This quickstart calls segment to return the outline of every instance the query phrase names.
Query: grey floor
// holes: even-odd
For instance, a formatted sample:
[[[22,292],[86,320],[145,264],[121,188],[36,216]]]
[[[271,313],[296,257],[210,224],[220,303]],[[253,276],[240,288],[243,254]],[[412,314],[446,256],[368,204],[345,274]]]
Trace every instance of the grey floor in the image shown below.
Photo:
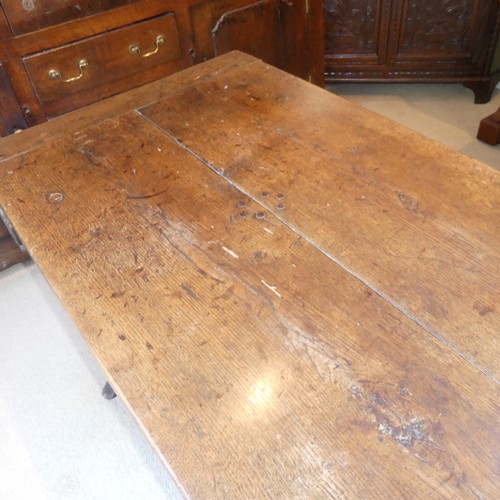
[[[180,494],[128,411],[119,399],[107,401],[99,394],[106,378],[35,264],[23,264],[0,274],[0,500],[145,499],[149,500],[179,498]],[[458,85],[429,85],[346,84],[331,86],[331,91],[387,116],[496,168],[500,168],[500,146],[492,147],[478,142],[475,137],[480,119],[496,110],[500,105],[500,90],[496,90],[492,101],[485,105],[474,105],[471,92]]]

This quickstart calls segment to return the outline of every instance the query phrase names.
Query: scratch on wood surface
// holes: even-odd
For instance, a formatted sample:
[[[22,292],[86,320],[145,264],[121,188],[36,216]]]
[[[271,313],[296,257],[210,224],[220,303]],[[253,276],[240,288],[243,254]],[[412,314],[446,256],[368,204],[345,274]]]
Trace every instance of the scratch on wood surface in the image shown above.
[[[274,234],[271,230],[265,227],[262,229],[268,233],[272,235]]]
[[[412,213],[418,214],[422,215],[421,206],[420,202],[403,192],[399,192],[397,196],[401,204],[409,209]]]
[[[349,366],[347,361],[333,356],[328,347],[321,342],[318,338],[296,327],[290,327],[286,339],[286,343],[295,350],[305,353],[321,378],[331,382],[334,380],[334,372],[340,368],[343,372],[342,377],[346,377]]]
[[[434,421],[429,417],[420,418],[414,414],[400,414],[395,403],[389,395],[383,396],[373,389],[366,391],[358,385],[351,385],[351,391],[353,400],[360,404],[375,426],[378,436],[378,441],[383,443],[386,437],[405,449],[419,460],[431,464],[440,463],[446,464],[448,451],[433,439],[433,435],[441,436],[444,432],[440,423],[441,413]],[[447,464],[446,469],[457,479],[461,477],[461,472],[454,464]],[[405,388],[405,394],[410,391]]]
[[[76,150],[80,153],[87,159],[89,163],[97,167],[106,167],[104,159],[102,156],[95,152],[95,150],[87,146],[79,147]],[[85,145],[89,143],[88,141],[85,141]]]
[[[157,197],[165,193],[168,189],[169,188],[166,188],[162,190],[161,191],[150,194],[127,194],[127,199],[137,200],[148,199],[155,197]]]
[[[237,259],[239,259],[239,257],[236,253],[224,246],[222,246],[222,249],[227,253],[233,257]]]
[[[261,280],[262,283],[275,294],[280,298],[282,298],[281,294],[277,291],[277,287],[269,284],[263,280]]]
[[[260,5],[260,1],[259,1],[252,4],[230,10],[224,13],[217,21],[211,31],[211,35],[214,39],[221,25],[225,23],[228,18],[230,19],[233,15],[249,9],[250,8]],[[217,50],[215,55],[219,55],[217,52]]]

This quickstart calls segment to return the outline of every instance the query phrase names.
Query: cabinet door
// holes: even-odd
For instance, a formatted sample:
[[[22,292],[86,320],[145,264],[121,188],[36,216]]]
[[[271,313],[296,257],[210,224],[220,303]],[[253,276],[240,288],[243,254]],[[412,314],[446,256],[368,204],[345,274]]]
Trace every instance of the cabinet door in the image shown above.
[[[437,70],[444,71],[448,70],[455,75],[462,68],[472,75],[475,69],[478,74],[486,69],[488,59],[492,53],[490,45],[498,11],[498,0],[406,0],[399,2],[394,2],[393,19],[388,52],[388,65],[397,66],[404,72],[404,66],[411,64],[414,70],[420,66],[427,71]]]
[[[323,31],[322,2],[318,0],[262,0],[258,1],[246,0],[207,0],[190,7],[195,47],[193,57],[196,63],[232,50],[242,50],[295,75],[319,84],[323,84]]]
[[[391,0],[325,0],[324,5],[325,29],[325,61],[327,78],[342,78],[342,73],[350,72],[349,78],[355,77],[355,72],[374,71],[385,64],[389,28],[391,5]]]

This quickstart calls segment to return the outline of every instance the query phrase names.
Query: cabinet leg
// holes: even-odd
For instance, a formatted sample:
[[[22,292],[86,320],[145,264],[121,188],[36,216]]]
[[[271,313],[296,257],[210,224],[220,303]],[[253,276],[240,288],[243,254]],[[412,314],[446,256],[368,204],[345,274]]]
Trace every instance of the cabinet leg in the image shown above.
[[[477,136],[478,139],[488,144],[492,145],[496,145],[500,143],[500,107],[496,112],[485,118],[480,122],[480,124]]]
[[[473,91],[474,95],[474,100],[475,104],[483,104],[489,102],[496,85],[500,79],[500,75],[499,77],[485,82],[465,82],[463,85],[467,88]]]
[[[110,400],[114,399],[117,396],[109,382],[108,383],[107,381],[102,390],[102,395],[103,395],[105,399]]]

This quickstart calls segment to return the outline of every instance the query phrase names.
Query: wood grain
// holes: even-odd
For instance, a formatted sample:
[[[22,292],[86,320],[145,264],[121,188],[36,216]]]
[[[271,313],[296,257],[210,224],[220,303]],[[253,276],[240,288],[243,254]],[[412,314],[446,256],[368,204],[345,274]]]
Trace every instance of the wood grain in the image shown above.
[[[355,175],[369,162],[363,154],[343,168],[342,136],[353,132],[343,110],[356,122],[363,115],[369,132],[380,136],[381,122],[394,139],[409,133],[332,97],[301,85],[258,62],[232,54],[211,63],[203,80],[197,67],[163,81],[156,94],[108,100],[110,119],[104,120],[105,105],[73,114],[73,129],[63,117],[41,127],[54,137],[28,135],[27,151],[0,162],[0,201],[38,264],[71,315],[117,390],[186,494],[194,498],[322,498],[326,497],[495,498],[500,485],[498,445],[499,389],[494,380],[376,291],[375,284],[361,281],[344,262],[362,252],[332,231],[362,214],[356,192],[368,176]],[[396,193],[417,193],[410,169],[398,173],[388,151],[372,176],[382,202],[415,231],[414,214]],[[456,175],[449,181],[467,207],[487,168],[446,152],[455,159]],[[492,240],[487,220],[470,230],[464,209],[455,211],[464,235],[486,248]],[[419,138],[414,148],[417,158],[434,158],[434,172],[451,167],[440,148]],[[450,198],[444,180],[435,175],[444,208],[435,203],[428,224],[442,231]],[[334,106],[345,128],[323,123],[321,109]],[[160,88],[168,89],[163,103],[141,113],[123,111],[162,97]],[[344,253],[336,260],[325,249],[328,234]],[[337,209],[334,223],[320,218],[327,201]],[[350,147],[374,147],[368,132]],[[329,180],[324,161],[337,173],[336,183],[314,183]],[[174,142],[152,119],[167,129],[166,118],[171,119]],[[321,148],[331,132],[339,149]],[[309,169],[304,166],[306,135],[310,136]],[[495,336],[481,338],[498,354]],[[366,250],[364,240],[351,230],[351,237]],[[307,106],[311,124],[299,117]],[[0,140],[12,148],[15,136]],[[475,289],[482,293],[485,285],[478,279]],[[207,154],[197,158],[185,148]],[[389,225],[380,209],[381,227]],[[431,278],[440,291],[439,274]],[[483,198],[491,201],[488,185]],[[376,195],[365,186],[368,199]],[[224,139],[227,152],[217,146]],[[479,203],[476,214],[487,210]],[[232,122],[232,134],[223,124]],[[203,125],[206,139],[198,136]],[[179,93],[183,81],[189,88]],[[466,180],[458,184],[459,171]]]
[[[269,67],[261,65],[255,68],[243,69],[236,78],[224,78],[188,89],[181,95],[154,104],[141,111],[170,136],[272,212],[400,310],[495,380],[499,380],[500,270],[500,173],[486,166],[375,114]],[[262,198],[261,192],[284,193],[283,211],[274,197]]]

